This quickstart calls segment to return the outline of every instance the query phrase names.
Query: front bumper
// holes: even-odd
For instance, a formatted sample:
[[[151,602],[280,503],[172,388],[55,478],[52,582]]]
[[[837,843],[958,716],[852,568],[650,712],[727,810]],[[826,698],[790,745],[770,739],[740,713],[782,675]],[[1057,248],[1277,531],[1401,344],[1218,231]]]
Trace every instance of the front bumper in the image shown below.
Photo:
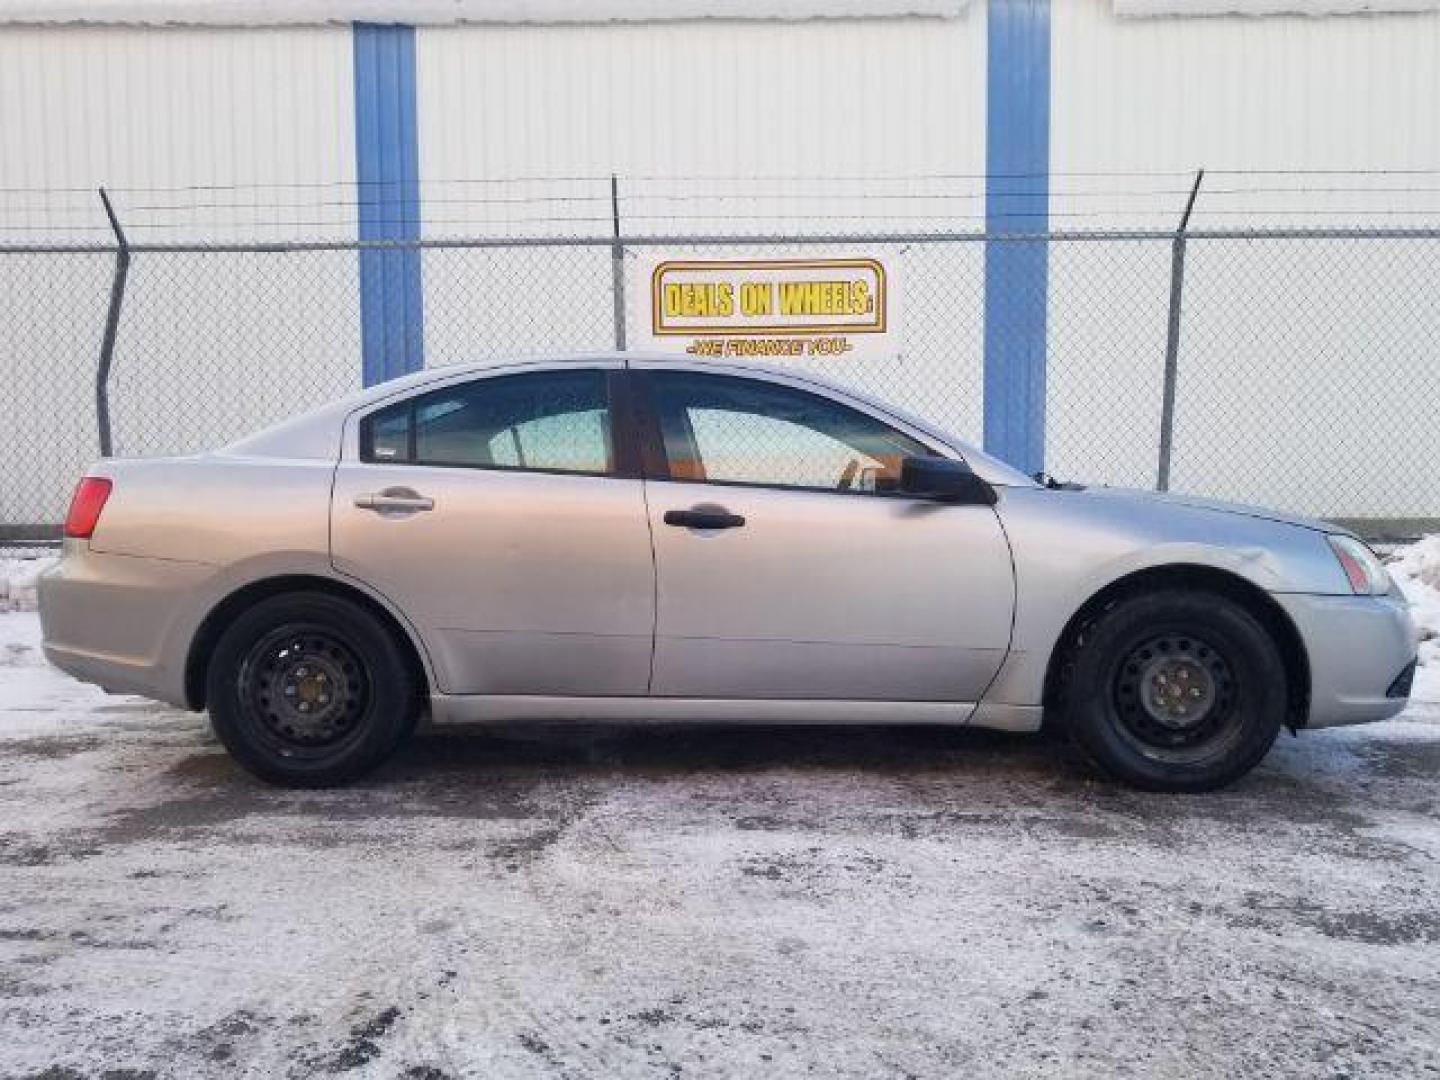
[[[184,704],[184,661],[170,646],[184,617],[187,597],[215,572],[213,567],[198,563],[95,553],[82,541],[66,541],[64,557],[39,578],[38,589],[44,653],[52,664],[80,680],[97,684],[108,691],[134,693],[174,704]]]
[[[1397,596],[1347,596],[1296,594],[1272,594],[1295,624],[1307,651],[1310,673],[1310,704],[1305,727],[1316,728],[1378,721],[1394,716],[1407,706],[1409,692],[1402,673],[1415,662],[1418,634],[1405,601]]]

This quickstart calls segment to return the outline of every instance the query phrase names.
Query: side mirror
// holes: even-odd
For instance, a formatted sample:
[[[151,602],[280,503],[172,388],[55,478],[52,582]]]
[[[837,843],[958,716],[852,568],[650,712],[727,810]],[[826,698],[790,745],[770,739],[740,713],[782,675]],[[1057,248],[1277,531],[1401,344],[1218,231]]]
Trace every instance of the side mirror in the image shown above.
[[[991,506],[997,502],[997,496],[992,486],[977,475],[964,462],[938,457],[907,457],[902,461],[900,490],[903,494],[948,503]]]

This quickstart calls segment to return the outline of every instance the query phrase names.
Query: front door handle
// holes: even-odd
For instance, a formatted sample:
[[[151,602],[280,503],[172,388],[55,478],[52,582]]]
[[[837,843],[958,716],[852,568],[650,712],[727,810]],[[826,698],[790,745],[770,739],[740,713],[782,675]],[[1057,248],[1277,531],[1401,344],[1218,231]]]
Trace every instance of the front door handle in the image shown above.
[[[665,512],[663,520],[666,525],[696,529],[726,529],[743,527],[746,519],[742,516],[732,513],[722,507],[710,507],[706,506],[687,510],[670,510]]]
[[[425,497],[407,488],[390,488],[377,493],[356,495],[353,503],[357,508],[375,511],[380,513],[403,514],[433,510],[435,503],[433,498]]]

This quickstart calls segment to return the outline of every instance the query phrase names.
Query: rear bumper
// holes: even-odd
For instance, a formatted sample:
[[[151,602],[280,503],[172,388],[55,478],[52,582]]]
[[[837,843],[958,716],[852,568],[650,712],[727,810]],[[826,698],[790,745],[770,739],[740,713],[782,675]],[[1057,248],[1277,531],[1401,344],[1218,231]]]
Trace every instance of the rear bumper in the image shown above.
[[[1310,671],[1310,706],[1306,727],[1315,728],[1379,721],[1400,713],[1408,703],[1408,684],[1402,675],[1416,658],[1418,634],[1406,603],[1396,596],[1339,596],[1274,593],[1274,599],[1286,610],[1301,636],[1307,652]]]
[[[188,599],[216,570],[207,564],[94,553],[83,542],[67,541],[64,558],[40,577],[38,590],[45,656],[52,664],[77,678],[115,692],[133,693],[179,705],[184,705],[184,657],[169,645],[185,635],[182,625]]]

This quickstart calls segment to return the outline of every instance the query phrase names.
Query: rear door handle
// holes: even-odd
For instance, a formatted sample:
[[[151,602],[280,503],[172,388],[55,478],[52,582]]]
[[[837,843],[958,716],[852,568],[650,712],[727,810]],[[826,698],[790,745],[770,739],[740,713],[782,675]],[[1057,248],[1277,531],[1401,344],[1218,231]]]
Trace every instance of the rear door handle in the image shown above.
[[[433,498],[421,496],[407,489],[401,490],[390,489],[378,493],[362,494],[355,497],[354,505],[358,508],[384,513],[409,513],[433,510],[435,503]]]
[[[666,525],[696,529],[726,529],[744,527],[746,519],[742,516],[718,507],[705,507],[688,510],[670,510],[665,512],[663,520]]]

